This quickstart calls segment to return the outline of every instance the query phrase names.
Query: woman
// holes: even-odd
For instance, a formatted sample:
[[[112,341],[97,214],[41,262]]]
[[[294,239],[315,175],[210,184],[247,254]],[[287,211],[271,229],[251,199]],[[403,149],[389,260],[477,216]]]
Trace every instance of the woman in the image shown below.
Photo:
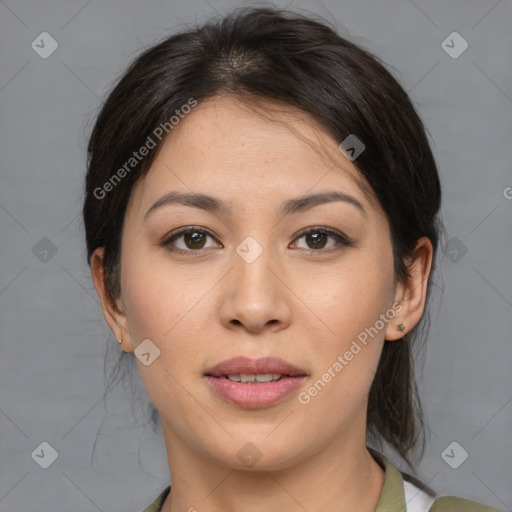
[[[397,470],[381,453],[367,446],[367,438],[390,445],[407,463],[422,437],[421,409],[416,396],[410,345],[424,319],[439,236],[440,182],[423,126],[406,93],[375,57],[342,38],[320,22],[281,9],[245,9],[171,37],[141,54],[119,81],[100,112],[90,139],[84,215],[89,263],[106,320],[125,352],[134,352],[144,386],[161,419],[172,482],[145,511],[307,510],[408,511],[492,511],[496,509],[457,497],[436,498],[434,492]]]

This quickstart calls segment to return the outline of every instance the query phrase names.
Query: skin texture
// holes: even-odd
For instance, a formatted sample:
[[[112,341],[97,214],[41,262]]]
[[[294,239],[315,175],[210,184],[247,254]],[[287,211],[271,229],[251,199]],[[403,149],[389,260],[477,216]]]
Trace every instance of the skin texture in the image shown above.
[[[121,294],[114,309],[106,297],[103,281],[103,248],[96,249],[92,261],[92,274],[106,320],[125,351],[131,352],[147,337],[162,351],[150,366],[137,365],[148,394],[161,416],[173,489],[163,507],[164,512],[195,510],[221,511],[374,511],[385,475],[366,449],[366,410],[369,391],[384,343],[403,342],[397,324],[404,323],[408,332],[423,314],[433,250],[428,238],[419,238],[414,258],[409,262],[412,278],[404,284],[395,281],[389,226],[384,213],[365,191],[363,177],[338,148],[338,144],[307,113],[269,103],[259,110],[228,96],[219,96],[199,104],[170,133],[147,174],[132,190],[124,222],[121,257]],[[264,409],[246,409],[227,403],[210,390],[204,372],[221,361],[237,355],[282,357],[308,374],[305,385],[285,400]],[[298,393],[311,387],[364,330],[372,325],[399,300],[402,308],[307,405],[298,402]],[[209,194],[229,203],[233,213],[209,212],[186,205],[166,205],[144,216],[154,202],[171,191]],[[366,213],[346,201],[330,202],[280,218],[276,211],[285,200],[307,194],[332,190],[344,192],[360,201]],[[198,226],[213,233],[193,242],[185,235],[174,240],[174,247],[189,252],[181,255],[161,245],[171,232],[185,226]],[[347,247],[330,237],[297,236],[300,229],[323,226],[343,233],[354,242]],[[249,264],[235,250],[248,235],[254,238],[264,251]],[[236,455],[249,442],[256,446],[262,457],[249,469]]]

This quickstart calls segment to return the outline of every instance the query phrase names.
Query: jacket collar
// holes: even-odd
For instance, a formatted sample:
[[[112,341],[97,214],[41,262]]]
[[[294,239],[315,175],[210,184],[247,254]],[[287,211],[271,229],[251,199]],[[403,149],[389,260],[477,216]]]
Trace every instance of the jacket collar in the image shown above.
[[[381,466],[385,471],[385,478],[382,491],[375,512],[406,512],[406,503],[402,475],[394,465],[390,463],[386,457],[379,452],[371,448],[368,448],[371,454],[374,458]],[[169,485],[148,508],[143,512],[159,512],[164,501],[171,489]]]
[[[373,449],[368,448],[371,454],[382,467],[385,471],[385,477],[383,487],[381,493],[375,512],[406,512],[406,505],[403,481],[401,473],[385,456]]]

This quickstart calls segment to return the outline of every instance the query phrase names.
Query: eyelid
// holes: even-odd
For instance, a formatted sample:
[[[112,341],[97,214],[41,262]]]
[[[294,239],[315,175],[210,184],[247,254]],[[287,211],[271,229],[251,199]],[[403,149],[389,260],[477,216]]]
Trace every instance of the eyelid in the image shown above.
[[[301,230],[296,234],[294,236],[294,240],[301,237],[310,232],[316,232],[314,231],[323,232],[336,238],[337,237],[345,240],[348,242],[352,241],[349,237],[342,232],[338,230],[324,226],[318,225],[316,226],[310,226]]]
[[[318,226],[310,226],[301,230],[294,236],[293,240],[299,239],[311,232],[319,232],[324,233],[336,240],[337,244],[333,247],[326,249],[306,249],[302,248],[301,250],[306,251],[310,254],[320,255],[336,251],[340,249],[340,245],[343,247],[349,247],[354,245],[354,240],[337,229],[316,225]]]
[[[209,236],[214,239],[219,243],[216,236],[208,229],[203,227],[199,226],[190,225],[179,228],[165,236],[162,241],[160,245],[165,246],[169,245],[173,239],[177,238],[181,235],[185,233],[196,231],[207,234]],[[180,249],[173,249],[173,251],[190,253],[193,252],[199,252],[201,249],[195,251],[193,250],[189,250],[185,251]]]
[[[319,255],[335,251],[340,249],[339,245],[344,246],[352,246],[354,241],[342,232],[335,229],[324,226],[317,225],[304,228],[294,235],[292,242],[303,237],[311,232],[321,232],[326,234],[336,240],[337,246],[327,249],[307,249],[301,248],[300,250]],[[195,253],[199,253],[205,249],[190,250],[185,250],[177,248],[169,249],[168,246],[171,245],[171,240],[175,239],[184,234],[195,231],[206,234],[215,240],[220,243],[215,235],[209,229],[199,226],[190,225],[179,228],[164,237],[160,245],[171,252],[184,253],[188,254]]]

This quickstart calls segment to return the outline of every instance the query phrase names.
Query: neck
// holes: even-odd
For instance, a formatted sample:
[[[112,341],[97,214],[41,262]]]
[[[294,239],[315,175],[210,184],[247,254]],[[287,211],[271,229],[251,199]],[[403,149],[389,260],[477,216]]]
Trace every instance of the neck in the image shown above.
[[[335,509],[340,512],[374,512],[382,490],[385,473],[368,451],[363,438],[359,443],[338,441],[335,447],[331,444],[287,468],[274,471],[262,471],[233,469],[192,450],[185,444],[164,432],[171,474],[172,489],[162,508],[162,512],[194,511],[229,512],[243,510],[247,512],[260,512],[277,509],[283,512],[303,512],[307,510],[326,512]]]

